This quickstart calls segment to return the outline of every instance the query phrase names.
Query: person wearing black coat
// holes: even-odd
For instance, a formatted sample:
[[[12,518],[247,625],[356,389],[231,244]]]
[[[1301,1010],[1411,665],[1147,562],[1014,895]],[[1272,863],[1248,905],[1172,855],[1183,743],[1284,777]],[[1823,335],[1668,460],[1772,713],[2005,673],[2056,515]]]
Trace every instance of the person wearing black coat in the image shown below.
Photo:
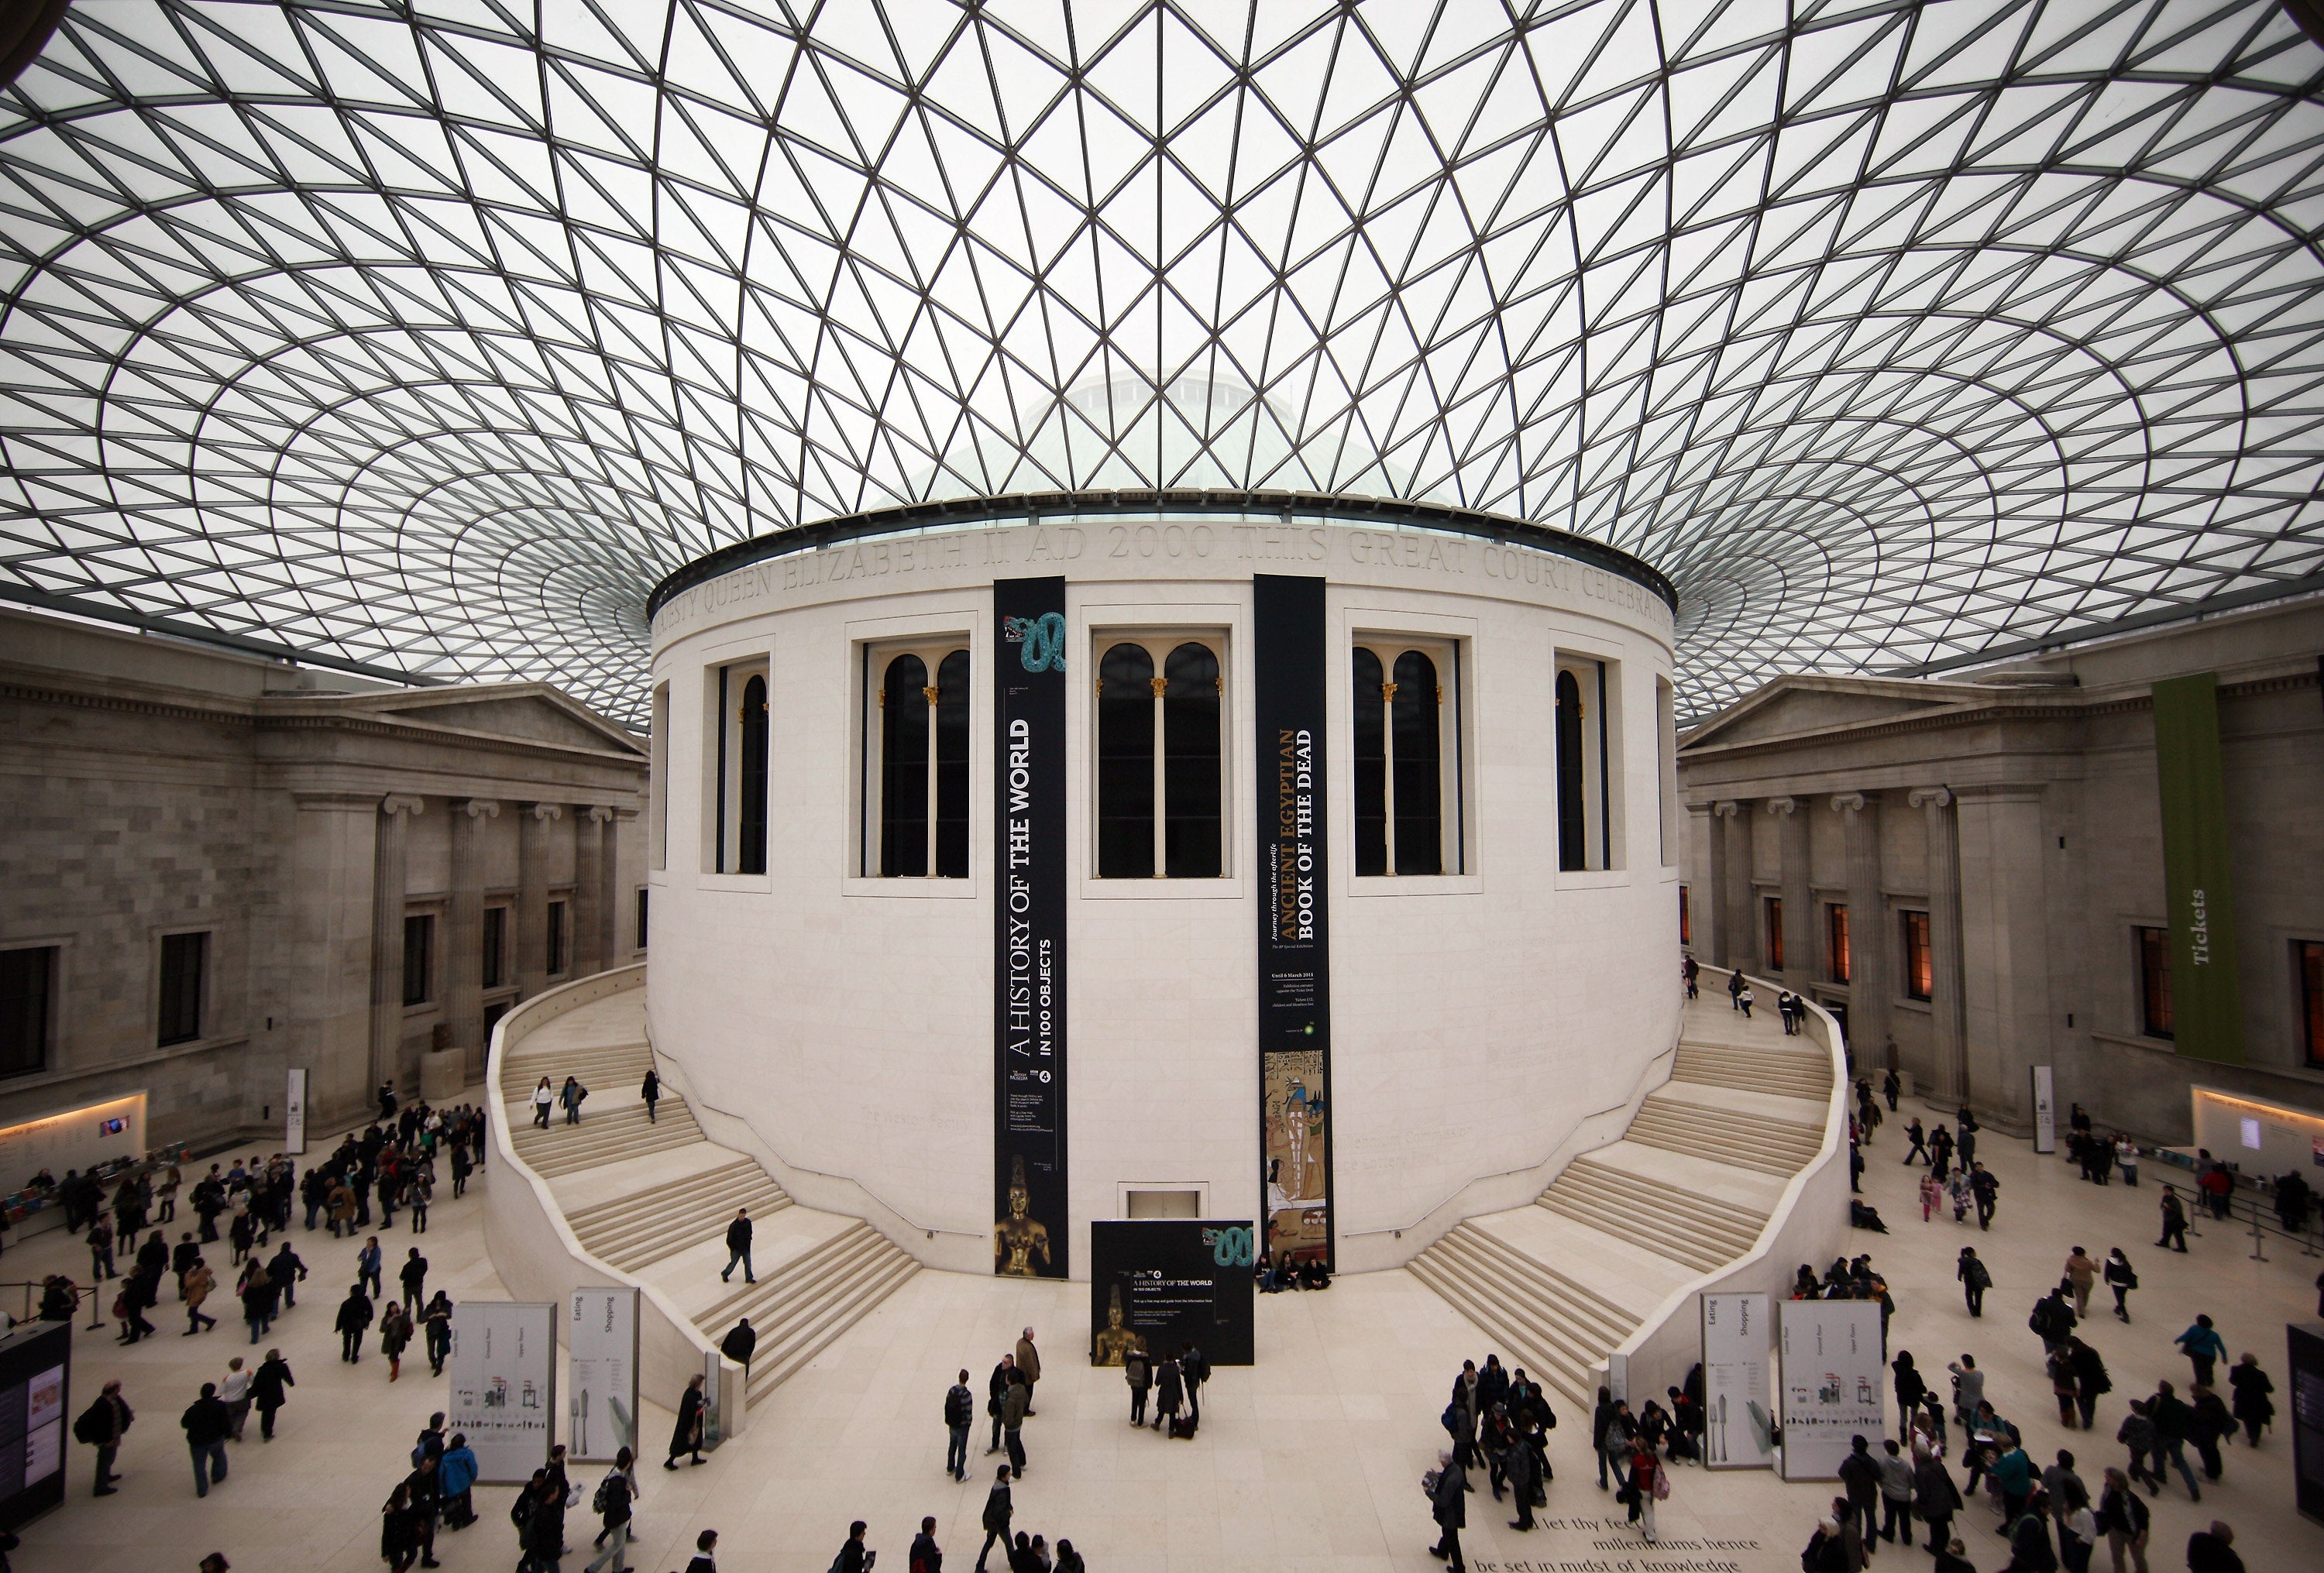
[[[2273,1383],[2260,1366],[2255,1354],[2246,1353],[2228,1369],[2227,1380],[2233,1393],[2232,1412],[2235,1419],[2244,1426],[2250,1447],[2259,1447],[2261,1431],[2272,1421],[2274,1407],[2272,1401]]]
[[[232,1412],[226,1403],[217,1397],[217,1384],[204,1382],[198,1400],[182,1413],[181,1421],[190,1452],[198,1496],[206,1497],[213,1481],[222,1484],[229,1472],[224,1443],[232,1428]]]
[[[689,1453],[692,1466],[706,1462],[700,1451],[704,1440],[706,1396],[704,1376],[696,1375],[690,1379],[678,1406],[677,1418],[664,1466],[665,1469],[676,1469],[676,1460],[682,1455]]]
[[[1591,1448],[1599,1461],[1599,1484],[1601,1490],[1608,1489],[1606,1442],[1607,1428],[1616,1413],[1609,1387],[1601,1386],[1598,1388],[1591,1426]]]
[[[259,1412],[263,1441],[272,1442],[277,1413],[287,1401],[286,1387],[295,1384],[295,1378],[279,1349],[271,1348],[252,1377],[250,1394],[253,1403]]]
[[[1924,1449],[1915,1450],[1913,1467],[1914,1489],[1913,1512],[1928,1525],[1929,1540],[1924,1549],[1932,1554],[1941,1553],[1950,1538],[1950,1523],[1963,1504],[1960,1493],[1942,1462],[1934,1453]]]
[[[1428,1549],[1431,1555],[1445,1559],[1452,1573],[1466,1573],[1460,1541],[1460,1531],[1465,1527],[1465,1495],[1468,1488],[1465,1471],[1456,1458],[1443,1465],[1432,1497],[1432,1513],[1442,1532],[1436,1544]]]
[[[282,1305],[286,1309],[295,1306],[295,1283],[307,1276],[307,1266],[295,1253],[287,1237],[267,1265],[268,1276],[281,1293]]]
[[[1903,1440],[1910,1442],[1912,1418],[1920,1408],[1929,1390],[1910,1351],[1900,1350],[1891,1364],[1895,1391],[1898,1405]]]
[[[334,1327],[342,1335],[342,1360],[348,1363],[359,1362],[362,1338],[374,1320],[374,1311],[371,1300],[364,1293],[360,1283],[350,1287],[349,1294],[339,1307]]]
[[[1184,1384],[1177,1360],[1167,1357],[1158,1362],[1157,1372],[1156,1417],[1153,1423],[1156,1430],[1167,1432],[1169,1421],[1174,1420],[1184,1401]]]
[[[980,1551],[976,1566],[979,1573],[983,1573],[990,1550],[996,1541],[1002,1545],[1005,1558],[1009,1550],[1010,1521],[1013,1510],[1010,1467],[1005,1464],[998,1467],[995,1482],[990,1490],[981,1517],[981,1525],[986,1532],[986,1538]]]

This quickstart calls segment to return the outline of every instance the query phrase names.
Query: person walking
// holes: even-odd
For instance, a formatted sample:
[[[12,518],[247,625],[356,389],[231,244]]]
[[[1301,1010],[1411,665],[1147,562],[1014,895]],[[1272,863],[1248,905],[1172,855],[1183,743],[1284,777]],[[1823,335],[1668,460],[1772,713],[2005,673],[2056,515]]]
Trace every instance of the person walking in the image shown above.
[[[868,1550],[865,1541],[868,1526],[863,1520],[851,1522],[847,1539],[831,1564],[830,1573],[867,1573],[876,1554]]]
[[[591,1508],[600,1515],[602,1528],[595,1541],[599,1553],[587,1563],[584,1573],[631,1573],[622,1556],[632,1538],[630,1526],[640,1493],[634,1469],[634,1456],[628,1447],[620,1448],[611,1468],[596,1487]]]
[[[227,1405],[217,1397],[217,1384],[203,1383],[198,1399],[182,1413],[180,1424],[186,1434],[198,1497],[207,1497],[213,1481],[222,1484],[229,1473],[224,1442],[231,1429],[231,1416]]]
[[[1020,1375],[1026,1390],[1026,1412],[1028,1415],[1037,1412],[1031,1407],[1036,1388],[1041,1374],[1039,1355],[1034,1342],[1035,1329],[1029,1326],[1024,1328],[1013,1351],[1016,1368]],[[1023,1467],[1019,1463],[1017,1473],[1021,1476]]]
[[[1542,1460],[1526,1425],[1508,1426],[1503,1415],[1490,1431],[1486,1445],[1492,1448],[1495,1437],[1507,1436],[1507,1446],[1492,1457],[1489,1469],[1498,1498],[1500,1479],[1506,1477],[1512,1492],[1517,1516],[1508,1527],[1526,1532],[1535,1528],[1534,1506],[1542,1486]]]
[[[1909,1144],[1907,1153],[1900,1162],[1908,1167],[1917,1158],[1925,1165],[1931,1162],[1931,1156],[1925,1145],[1925,1134],[1922,1122],[1916,1116],[1908,1119],[1904,1131]]]
[[[577,1126],[580,1122],[580,1108],[588,1094],[586,1089],[572,1075],[568,1075],[558,1094],[558,1100],[565,1111],[567,1127]]]
[[[270,1349],[249,1382],[250,1402],[259,1413],[263,1442],[271,1442],[273,1437],[277,1415],[287,1401],[286,1388],[295,1385],[295,1378],[278,1348]]]
[[[372,1324],[374,1314],[372,1301],[364,1293],[361,1283],[350,1286],[349,1294],[338,1309],[334,1327],[342,1336],[342,1360],[346,1363],[359,1363],[363,1336]]]
[[[1755,993],[1747,985],[1735,998],[1735,1002],[1748,1020],[1751,1018],[1756,998]]]
[[[1989,1272],[1973,1246],[1962,1246],[1957,1257],[1957,1279],[1963,1286],[1967,1308],[1971,1318],[1981,1318],[1983,1296],[1992,1284]]]
[[[1655,1524],[1655,1503],[1669,1496],[1667,1473],[1655,1451],[1641,1434],[1632,1453],[1629,1521],[1640,1524],[1646,1545],[1658,1544]]]
[[[1457,1459],[1448,1459],[1440,1469],[1431,1499],[1433,1516],[1440,1527],[1439,1540],[1429,1550],[1430,1555],[1445,1560],[1452,1573],[1465,1573],[1465,1564],[1460,1544],[1460,1531],[1465,1527],[1465,1498],[1468,1489],[1465,1471]]]
[[[2103,1277],[2112,1292],[2115,1302],[2115,1313],[2119,1320],[2126,1324],[2130,1321],[2126,1309],[2126,1294],[2138,1287],[2138,1276],[2119,1246],[2111,1249],[2103,1269]]]
[[[74,1423],[74,1439],[96,1449],[93,1496],[115,1495],[117,1476],[112,1468],[127,1430],[134,1423],[134,1414],[122,1394],[122,1383],[116,1378],[105,1382],[98,1396]]]
[[[1975,1204],[1980,1231],[1988,1230],[1997,1207],[1998,1179],[1980,1164],[1970,1163],[1969,1166],[1969,1182]],[[1963,1139],[1965,1145],[1969,1138],[1966,1133]],[[1964,1146],[1964,1163],[1968,1162]]]
[[[557,1095],[548,1076],[543,1074],[530,1096],[533,1108],[533,1124],[537,1128],[547,1129],[550,1123],[550,1112],[555,1103]]]
[[[101,1283],[115,1276],[115,1231],[103,1215],[98,1214],[88,1229],[85,1239],[90,1254],[92,1282]]]
[[[2197,1532],[2190,1537],[2186,1556],[2189,1573],[2245,1573],[2245,1565],[2239,1555],[2232,1550],[2234,1533],[2232,1527],[2223,1521],[2214,1520],[2206,1532]]]
[[[413,1335],[413,1321],[401,1302],[391,1301],[380,1320],[381,1351],[389,1362],[391,1383],[399,1379],[401,1357]]]
[[[980,1550],[976,1566],[979,1573],[983,1573],[990,1550],[996,1541],[1003,1546],[1005,1560],[1009,1550],[1012,1504],[1010,1467],[1005,1464],[998,1467],[994,1484],[991,1488],[981,1516],[981,1524],[986,1532],[986,1538]]]
[[[2166,1183],[2163,1187],[2159,1204],[2162,1224],[2162,1237],[2155,1243],[2157,1247],[2172,1247],[2183,1255],[2187,1250],[2185,1237],[2188,1221],[2185,1209],[2179,1197],[2176,1188]]]
[[[2123,1469],[2108,1467],[2104,1472],[2104,1482],[2094,1515],[2096,1530],[2106,1536],[2115,1573],[2126,1573],[2126,1551],[2129,1556],[2132,1573],[2149,1573],[2145,1555],[2151,1520],[2146,1504],[2140,1499]]]
[[[2193,1409],[2177,1396],[2171,1382],[2159,1382],[2156,1393],[2149,1402],[2147,1413],[2154,1430],[2153,1473],[2157,1484],[2150,1495],[2158,1495],[2166,1467],[2175,1467],[2188,1488],[2192,1501],[2201,1501],[2200,1490],[2184,1456],[2184,1448],[2194,1421]]]
[[[2063,1269],[2067,1281],[2070,1284],[2074,1312],[2078,1319],[2086,1319],[2091,1291],[2101,1271],[2100,1265],[2088,1255],[2080,1245],[2073,1246]]]
[[[399,1277],[401,1292],[401,1303],[407,1311],[416,1317],[426,1304],[425,1283],[429,1265],[416,1246],[409,1248],[406,1261],[400,1269]]]
[[[1025,1472],[1026,1459],[1021,1430],[1024,1419],[1030,1412],[1031,1384],[1019,1368],[1011,1371],[1009,1387],[1003,1395],[1001,1422],[1007,1456],[1015,1476],[1020,1478]]]
[[[2255,1449],[2260,1445],[2260,1432],[2272,1423],[2274,1408],[2272,1401],[2273,1383],[2261,1367],[2255,1355],[2246,1351],[2229,1370],[2227,1379],[2233,1393],[2232,1412],[2236,1420],[2244,1427],[2249,1446]]]
[[[1914,1509],[1930,1531],[1924,1550],[1939,1553],[1950,1539],[1950,1522],[1962,1505],[1961,1495],[1942,1461],[1931,1448],[1916,1448],[1913,1466]]]
[[[660,1096],[660,1081],[657,1071],[650,1065],[644,1074],[641,1089],[641,1096],[648,1113],[650,1124],[657,1123],[656,1108]]]
[[[2226,1357],[2226,1348],[2209,1314],[2198,1314],[2193,1324],[2173,1341],[2190,1360],[2195,1385],[2208,1387],[2213,1384],[2216,1362]]]
[[[1730,998],[1730,1008],[1739,1012],[1742,1008],[1740,997],[1746,988],[1741,972],[1738,969],[1730,971],[1727,989]]]
[[[1130,1393],[1130,1423],[1135,1429],[1144,1426],[1148,1396],[1153,1384],[1153,1369],[1150,1358],[1143,1349],[1132,1349],[1125,1354],[1123,1363],[1125,1380]]]
[[[476,1522],[471,1493],[480,1469],[479,1460],[463,1433],[454,1433],[438,1463],[438,1487],[444,1507],[446,1526],[456,1532]]]
[[[968,1438],[973,1421],[973,1394],[968,1385],[969,1371],[962,1367],[955,1383],[946,1393],[943,1412],[948,1438],[945,1471],[957,1482],[965,1482]]]
[[[706,1420],[705,1376],[701,1373],[692,1375],[680,1399],[664,1468],[674,1470],[680,1455],[690,1455],[690,1464],[697,1466],[706,1462],[700,1451],[705,1440]]]
[[[758,1338],[757,1331],[752,1327],[748,1317],[741,1317],[721,1341],[721,1353],[726,1357],[743,1366],[747,1382],[751,1363]]]
[[[2072,1363],[2076,1386],[2075,1400],[2080,1430],[2093,1429],[2097,1404],[2099,1398],[2112,1390],[2110,1375],[2098,1351],[2082,1338],[2076,1337],[2068,1339],[2067,1351]]]
[[[1157,1365],[1154,1429],[1167,1434],[1183,1403],[1183,1378],[1176,1361],[1165,1357]]]
[[[242,1440],[252,1404],[252,1375],[244,1369],[244,1360],[236,1356],[229,1360],[227,1373],[220,1386],[218,1396],[227,1406],[230,1418],[229,1439],[236,1442]]]
[[[922,1518],[919,1532],[908,1549],[906,1573],[941,1573],[942,1553],[934,1538],[937,1520],[932,1515]],[[1065,1542],[1061,1542],[1061,1554]]]
[[[697,1535],[696,1545],[696,1553],[688,1562],[683,1573],[717,1573],[715,1561],[715,1554],[719,1536],[717,1531],[706,1529]]]
[[[275,1255],[267,1264],[267,1271],[271,1281],[280,1292],[284,1310],[295,1307],[295,1285],[308,1277],[308,1270],[302,1259],[297,1256],[289,1238],[285,1237]]]
[[[420,1319],[425,1342],[425,1348],[432,1376],[441,1376],[449,1351],[451,1325],[455,1308],[447,1292],[439,1288],[429,1302]]]
[[[1900,1350],[1890,1365],[1900,1419],[1900,1430],[1904,1440],[1909,1441],[1913,1417],[1919,1412],[1928,1392],[1927,1384],[1909,1350]]]
[[[373,1300],[383,1298],[383,1256],[376,1236],[369,1236],[364,1247],[359,1250],[356,1260],[359,1284]]]
[[[421,1547],[419,1514],[411,1501],[410,1483],[399,1481],[382,1507],[381,1555],[392,1573],[407,1573],[419,1557]]]
[[[189,1316],[189,1325],[183,1336],[190,1336],[216,1326],[218,1319],[203,1312],[201,1309],[216,1284],[215,1274],[203,1259],[198,1255],[180,1280],[181,1293]]]
[[[731,1282],[731,1274],[738,1262],[742,1265],[747,1283],[755,1283],[755,1276],[751,1256],[753,1228],[746,1208],[739,1208],[735,1216],[727,1228],[725,1237],[731,1258],[721,1274],[722,1282]]]
[[[2070,1282],[2061,1279],[2058,1285],[2040,1299],[2029,1315],[2028,1328],[2040,1338],[2046,1356],[2059,1351],[2078,1323],[2076,1316],[2067,1302]]]

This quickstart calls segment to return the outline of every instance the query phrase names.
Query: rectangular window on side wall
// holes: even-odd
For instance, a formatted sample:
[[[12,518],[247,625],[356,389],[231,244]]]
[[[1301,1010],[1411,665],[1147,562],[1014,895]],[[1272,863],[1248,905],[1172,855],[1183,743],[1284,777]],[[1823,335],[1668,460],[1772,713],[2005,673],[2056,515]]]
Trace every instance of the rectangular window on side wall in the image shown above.
[[[1827,975],[1831,981],[1840,983],[1852,982],[1852,959],[1849,907],[1840,904],[1830,904],[1826,909]]]
[[[408,1007],[425,1004],[434,998],[432,972],[435,922],[433,915],[414,914],[405,915],[403,934],[402,1004]]]
[[[2133,929],[2140,987],[2141,1030],[2144,1035],[2165,1040],[2175,1038],[2169,931],[2162,927],[2141,927]]]
[[[2324,1067],[2324,943],[2314,942],[2294,942],[2295,973],[2300,989],[2301,1029],[2305,1062],[2310,1068]]]
[[[508,981],[507,972],[509,908],[504,906],[484,907],[482,915],[482,940],[481,986],[487,989],[502,987]]]
[[[970,864],[969,803],[973,659],[965,633],[863,648],[864,716],[860,788],[862,815],[858,871],[863,877],[890,878],[966,878]]]
[[[1465,750],[1462,731],[1463,649],[1460,641],[1359,632],[1352,649],[1351,753],[1354,795],[1354,872],[1359,876],[1405,876],[1466,873]]]
[[[163,935],[160,944],[160,980],[157,1017],[157,1046],[164,1046],[198,1040],[204,1035],[208,932]]]
[[[1101,878],[1218,878],[1225,873],[1225,776],[1224,639],[1220,633],[1101,633],[1093,638],[1095,845],[1093,863]]]
[[[1783,905],[1781,897],[1763,897],[1765,936],[1764,953],[1770,970],[1781,970],[1787,967],[1784,945]]]
[[[1926,1001],[1932,998],[1932,958],[1929,914],[1924,911],[1900,911],[1901,934],[1904,992],[1909,998]]]
[[[647,950],[649,942],[649,907],[650,889],[641,887],[635,891],[635,948],[641,951]]]
[[[1678,890],[1680,941],[1683,946],[1692,944],[1690,888],[1683,884]]]
[[[567,902],[561,900],[551,900],[546,906],[546,972],[551,976],[560,975],[567,970]]]
[[[1655,677],[1655,717],[1659,860],[1664,867],[1674,866],[1679,860],[1680,832],[1675,755],[1676,751],[1674,689],[1669,679]]]
[[[651,868],[659,871],[668,867],[668,784],[670,707],[669,684],[666,681],[656,685],[652,690],[651,723],[649,755],[650,759],[648,842]]]
[[[1558,651],[1554,662],[1554,713],[1558,865],[1561,871],[1602,870],[1625,867],[1622,828],[1618,664],[1569,651]]]
[[[768,664],[762,659],[718,666],[708,674],[715,743],[708,822],[716,830],[710,860],[713,873],[763,875],[767,871],[770,754],[770,680]]]
[[[60,951],[59,946],[39,946],[0,951],[0,1078],[37,1072],[48,1067],[54,1032],[55,996]]]

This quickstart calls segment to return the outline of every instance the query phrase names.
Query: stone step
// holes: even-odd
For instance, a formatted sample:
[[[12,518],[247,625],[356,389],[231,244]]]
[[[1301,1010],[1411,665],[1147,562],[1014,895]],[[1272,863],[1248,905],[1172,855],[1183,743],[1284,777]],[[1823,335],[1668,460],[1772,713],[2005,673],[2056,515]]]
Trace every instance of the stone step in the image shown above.
[[[625,1194],[583,1208],[566,1208],[567,1222],[579,1233],[634,1216],[634,1210],[641,1197],[668,1190],[668,1182],[659,1182],[649,1190]],[[721,1187],[738,1176],[759,1177],[762,1172],[749,1158],[736,1154],[724,1164],[689,1174],[681,1183],[689,1188]]]
[[[1484,1329],[1508,1341],[1510,1363],[1518,1364],[1575,1403],[1591,1402],[1591,1371],[1637,1327],[1640,1319],[1488,1233],[1465,1223],[1448,1232],[1411,1265],[1416,1273]]]
[[[1767,1057],[1705,1053],[1682,1044],[1674,1062],[1673,1081],[1777,1094],[1821,1101],[1830,1098],[1831,1080],[1828,1066],[1820,1071],[1769,1062]]]
[[[1539,1205],[1701,1271],[1708,1271],[1750,1249],[1766,1221],[1742,1210],[1583,1158],[1572,1164],[1538,1200]]]
[[[639,1206],[628,1224],[604,1227],[599,1245],[587,1233],[580,1236],[594,1254],[619,1270],[633,1273],[709,1239],[721,1238],[736,1209],[747,1206],[754,1219],[762,1219],[795,1203],[774,1181],[752,1165],[752,1173],[706,1196],[688,1195],[681,1210],[669,1207],[653,1192],[638,1198]]]
[[[822,1293],[818,1306],[783,1323],[770,1357],[765,1336],[754,1355],[747,1389],[747,1403],[754,1407],[770,1401],[773,1390],[795,1375],[918,1269],[918,1264],[872,1230],[873,1238],[832,1269],[818,1283]]]
[[[555,1177],[653,1153],[682,1147],[706,1139],[690,1119],[674,1119],[666,1115],[659,1124],[648,1124],[641,1114],[634,1122],[617,1128],[602,1128],[591,1134],[586,1125],[578,1130],[553,1127],[550,1132],[532,1132],[530,1141],[519,1140],[516,1155],[542,1177]],[[601,1122],[602,1127],[612,1127],[611,1120]]]
[[[1729,1111],[1704,1110],[1700,1106],[1647,1099],[1625,1136],[1627,1139],[1669,1151],[1681,1152],[1767,1173],[1788,1176],[1805,1164],[1821,1146],[1821,1132],[1795,1124]]]

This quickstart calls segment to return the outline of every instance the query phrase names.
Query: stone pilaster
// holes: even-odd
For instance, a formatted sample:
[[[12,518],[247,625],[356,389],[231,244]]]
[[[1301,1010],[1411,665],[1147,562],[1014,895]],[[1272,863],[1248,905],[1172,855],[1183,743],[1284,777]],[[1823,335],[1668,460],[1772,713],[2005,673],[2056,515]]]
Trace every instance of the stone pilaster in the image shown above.
[[[1909,805],[1925,811],[1932,962],[1932,1096],[1948,1103],[1969,1101],[1965,1024],[1959,829],[1952,794],[1944,786],[1913,789],[1908,798]]]
[[[1778,842],[1784,980],[1793,989],[1803,991],[1821,974],[1813,922],[1814,906],[1810,865],[1810,836],[1804,802],[1787,796],[1770,799],[1766,807],[1776,822]]]
[[[2037,784],[1960,788],[1957,813],[1965,969],[1964,1011],[1968,1085],[1976,1088],[1980,1104],[2016,1119],[2031,1118],[2030,1066],[2048,1061],[2052,1016],[2042,788]]]
[[[1842,815],[1842,834],[1849,923],[1850,961],[1849,1032],[1859,1065],[1899,1068],[1890,1043],[1889,999],[1894,972],[1891,958],[1895,939],[1888,919],[1881,880],[1878,795],[1850,793],[1833,796],[1831,807]]]
[[[380,799],[374,861],[369,1075],[366,1095],[383,1081],[402,1088],[407,1084],[401,1053],[403,996],[403,926],[407,877],[408,817],[424,812],[423,798],[392,793]]]
[[[365,1102],[375,1081],[370,1079],[373,883],[381,803],[375,795],[327,791],[296,791],[288,904],[290,974],[297,985],[283,991],[290,1008],[284,1045],[286,1065],[309,1071],[309,1105],[318,1125],[350,1115]]]
[[[637,811],[601,806],[591,810],[602,844],[600,869],[602,893],[599,907],[599,945],[602,968],[610,969],[622,964],[624,959],[619,943],[623,886],[620,864],[620,825],[638,817]]]
[[[606,964],[606,952],[602,945],[600,917],[604,906],[602,869],[603,849],[599,815],[611,813],[604,806],[571,805],[575,851],[571,937],[573,953],[570,976],[576,979],[601,971]]]
[[[447,1017],[454,1044],[464,1052],[468,1077],[474,1081],[484,1070],[482,944],[484,873],[480,842],[484,820],[498,817],[500,804],[494,800],[458,800],[449,804],[449,908],[444,952]]]
[[[563,805],[552,803],[520,804],[519,835],[519,876],[515,911],[518,998],[529,998],[543,990],[548,978],[547,904],[548,900],[547,825],[563,817]]]
[[[1708,805],[1683,805],[1682,865],[1687,873],[1689,948],[1698,959],[1716,959],[1718,929],[1718,894],[1724,870],[1724,852]]]
[[[1720,839],[1723,845],[1722,875],[1719,895],[1720,924],[1719,936],[1720,965],[1748,970],[1756,961],[1752,913],[1752,841],[1750,817],[1744,804],[1730,800],[1715,803],[1712,813],[1725,823]]]

